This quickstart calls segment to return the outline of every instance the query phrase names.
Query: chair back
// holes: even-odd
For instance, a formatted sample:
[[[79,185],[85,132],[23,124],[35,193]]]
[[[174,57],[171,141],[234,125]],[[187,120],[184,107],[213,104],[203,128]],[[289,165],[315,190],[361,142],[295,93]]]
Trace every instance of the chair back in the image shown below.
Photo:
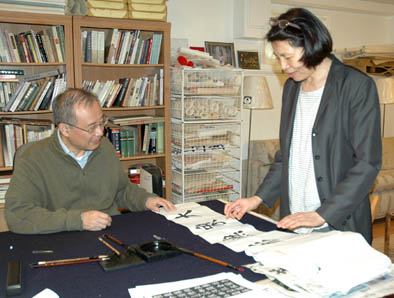
[[[379,195],[370,195],[371,214],[372,218],[372,222],[374,221],[377,211],[380,199]]]

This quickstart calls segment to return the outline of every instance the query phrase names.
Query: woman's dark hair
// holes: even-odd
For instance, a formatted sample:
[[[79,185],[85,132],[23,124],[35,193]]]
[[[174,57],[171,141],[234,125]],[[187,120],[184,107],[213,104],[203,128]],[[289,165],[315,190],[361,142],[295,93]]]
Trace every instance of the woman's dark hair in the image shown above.
[[[290,26],[282,28],[278,25],[273,25],[268,33],[267,32],[266,39],[270,42],[288,40],[291,46],[296,47],[301,47],[304,49],[304,53],[300,60],[303,62],[306,67],[313,68],[322,62],[324,58],[328,57],[332,51],[332,39],[328,30],[325,26],[316,16],[306,9],[300,8],[293,8],[282,14],[278,18],[278,20],[286,20],[298,26],[300,29]]]

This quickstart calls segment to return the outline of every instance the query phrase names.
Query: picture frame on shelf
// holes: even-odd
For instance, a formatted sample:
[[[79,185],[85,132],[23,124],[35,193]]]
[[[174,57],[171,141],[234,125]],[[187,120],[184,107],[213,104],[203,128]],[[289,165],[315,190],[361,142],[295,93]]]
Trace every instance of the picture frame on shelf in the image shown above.
[[[237,51],[238,62],[238,66],[243,69],[260,69],[260,64],[259,53],[256,51]]]
[[[209,53],[212,57],[218,60],[219,60],[221,65],[231,65],[235,67],[236,65],[235,60],[234,47],[234,43],[215,42],[205,41],[205,51]]]

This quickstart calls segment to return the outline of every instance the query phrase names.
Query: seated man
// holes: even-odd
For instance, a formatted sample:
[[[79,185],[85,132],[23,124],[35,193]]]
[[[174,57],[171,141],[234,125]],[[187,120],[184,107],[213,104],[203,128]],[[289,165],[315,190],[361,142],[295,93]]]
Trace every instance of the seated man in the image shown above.
[[[126,208],[132,211],[140,211],[148,209],[158,211],[160,206],[168,210],[174,210],[175,206],[171,202],[150,193],[130,182],[126,174],[121,167],[119,159],[112,145],[107,138],[103,138],[103,130],[107,120],[101,109],[97,99],[90,93],[79,89],[69,89],[54,100],[53,107],[54,122],[58,126],[51,137],[35,143],[21,153],[15,166],[10,185],[6,195],[5,213],[7,223],[11,232],[31,234],[38,233],[52,233],[62,231],[83,230],[98,231],[111,225],[111,215],[119,214],[118,208]]]

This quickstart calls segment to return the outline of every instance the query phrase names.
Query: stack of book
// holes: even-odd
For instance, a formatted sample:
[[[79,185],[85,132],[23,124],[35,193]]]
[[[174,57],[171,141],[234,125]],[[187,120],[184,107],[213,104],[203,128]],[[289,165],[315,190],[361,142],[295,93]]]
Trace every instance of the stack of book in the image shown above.
[[[97,31],[95,30],[82,32],[82,45],[83,61],[87,63],[98,63],[121,64],[158,64],[160,55],[162,39],[162,34],[153,32],[136,30],[134,31],[122,31],[116,28],[112,30],[109,30],[106,37],[104,31]]]
[[[57,70],[41,73],[22,77],[16,88],[16,90],[11,96],[5,97],[4,108],[2,108],[5,112],[28,111],[51,110],[51,103],[55,97],[66,89],[66,81],[64,75]]]
[[[128,13],[126,0],[86,0],[88,8],[88,16],[102,17],[121,18],[128,18]]]
[[[119,132],[119,135],[116,135],[114,140],[110,137],[109,137],[120,157],[122,157],[122,140],[125,140],[125,138],[121,136],[122,129],[127,129],[130,127],[140,127],[142,144],[141,149],[142,154],[154,153],[158,153],[160,154],[164,153],[164,117],[156,116],[128,116],[124,117],[110,118],[110,122],[117,127],[113,128],[110,128],[111,132],[115,129],[115,132]],[[139,139],[139,134],[134,134],[135,140]],[[138,151],[135,151],[133,155],[138,154]],[[138,133],[139,129],[133,131]],[[123,145],[124,148],[127,148],[126,145]],[[138,149],[138,143],[136,146]]]
[[[18,86],[19,80],[21,75],[24,75],[24,70],[16,69],[0,69],[0,111],[4,110],[5,107],[9,100],[16,91]]]
[[[83,89],[95,95],[103,108],[117,107],[153,106],[162,104],[159,100],[163,97],[162,92],[163,92],[160,84],[163,84],[162,79],[158,78],[157,74],[147,77],[135,78],[122,78],[117,82],[113,80],[101,82],[102,81],[83,81],[82,88]]]
[[[133,156],[138,154],[138,127],[134,126],[128,126],[119,128],[111,127],[107,128],[107,136],[114,146],[118,156],[124,158]]]
[[[65,0],[22,0],[24,1],[16,0],[2,0],[0,3],[0,10],[14,11],[25,12],[37,13],[50,14],[56,14],[65,15]]]
[[[39,120],[17,119],[11,119],[3,118],[0,123],[0,137],[2,145],[0,148],[0,167],[9,166],[13,166],[13,158],[16,151],[20,146],[28,142],[36,141],[48,137],[53,133],[54,127],[51,121],[47,120]]]
[[[64,62],[66,58],[65,53],[65,45],[64,28],[60,25],[55,25],[36,32],[32,29],[24,32],[16,33],[10,32],[5,28],[1,29],[0,34],[0,62],[18,62],[29,63]]]
[[[10,175],[0,176],[0,204],[4,204],[5,202],[5,195],[8,189],[11,178],[11,176]]]
[[[130,19],[150,20],[159,21],[166,21],[167,17],[167,13],[166,0],[128,0],[128,11],[129,11],[128,15]]]

